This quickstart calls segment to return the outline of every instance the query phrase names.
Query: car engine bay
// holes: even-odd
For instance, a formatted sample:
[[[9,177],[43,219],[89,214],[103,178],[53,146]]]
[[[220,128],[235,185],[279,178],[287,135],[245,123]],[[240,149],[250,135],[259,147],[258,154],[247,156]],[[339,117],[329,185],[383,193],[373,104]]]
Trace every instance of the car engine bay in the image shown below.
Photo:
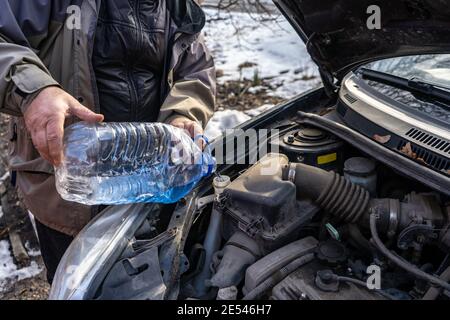
[[[336,101],[320,90],[312,91],[258,117],[229,136],[224,136],[213,144],[215,156],[224,156],[215,176],[205,180],[189,195],[174,205],[137,205],[112,214],[131,220],[129,229],[116,232],[110,267],[101,267],[81,294],[83,298],[100,299],[239,300],[448,300],[450,296],[450,145],[447,128],[439,122],[415,121],[420,114],[412,114],[405,106],[389,102],[354,74],[350,74],[344,81]],[[82,238],[99,233],[95,222]],[[80,242],[78,251],[83,250],[84,243]],[[233,142],[232,149],[227,148],[229,141]]]
[[[194,243],[189,256],[190,270],[182,277],[181,298],[232,300],[239,299],[307,300],[336,299],[360,300],[383,299],[396,300],[449,298],[450,261],[449,256],[450,240],[448,196],[438,193],[367,156],[335,136],[317,128],[299,125],[281,132],[278,140],[280,153],[270,153],[232,180],[226,176],[215,177],[215,198],[208,221],[204,217],[203,224],[204,232],[191,231],[190,243]],[[201,235],[195,240],[193,235]]]
[[[408,137],[383,129],[384,123],[363,122],[356,118],[359,101],[348,101],[349,96],[342,96],[338,103],[329,101],[322,91],[315,91],[281,107],[279,112],[270,112],[256,119],[243,130],[277,129],[254,146],[250,138],[238,140],[237,147],[244,144],[244,158],[220,165],[215,176],[205,180],[186,198],[174,205],[141,205],[132,207],[134,222],[125,237],[118,235],[112,267],[101,268],[82,297],[97,299],[242,300],[449,300],[450,293],[450,194],[446,145],[423,142],[420,156],[410,156],[419,150],[416,141],[407,141]],[[250,150],[259,148],[262,143],[270,147],[252,163]],[[390,121],[389,126],[409,130],[405,125]],[[226,136],[215,144],[216,157],[220,145],[225,145]],[[410,151],[397,148],[410,144]],[[95,222],[91,229],[96,234]]]

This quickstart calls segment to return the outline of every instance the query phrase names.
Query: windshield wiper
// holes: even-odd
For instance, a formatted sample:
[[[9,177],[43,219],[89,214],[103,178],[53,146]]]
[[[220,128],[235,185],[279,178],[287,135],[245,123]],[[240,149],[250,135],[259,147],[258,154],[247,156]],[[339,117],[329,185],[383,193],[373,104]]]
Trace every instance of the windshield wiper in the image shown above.
[[[428,82],[415,77],[408,79],[386,73],[368,69],[366,68],[361,68],[360,72],[364,78],[382,83],[412,92],[415,92],[437,100],[450,104],[450,88],[449,88]],[[450,109],[450,105],[445,105],[446,108]]]

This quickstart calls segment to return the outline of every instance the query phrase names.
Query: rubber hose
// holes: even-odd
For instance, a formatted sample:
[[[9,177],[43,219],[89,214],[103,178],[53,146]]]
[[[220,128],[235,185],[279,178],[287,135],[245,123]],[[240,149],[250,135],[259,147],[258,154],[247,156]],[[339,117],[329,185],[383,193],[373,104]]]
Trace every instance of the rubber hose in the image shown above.
[[[366,282],[356,279],[348,277],[340,276],[338,276],[337,279],[338,281],[343,282],[347,282],[352,283],[365,288],[368,289],[367,286]],[[376,289],[374,291],[385,298],[389,300],[396,300],[396,298],[389,294],[384,291],[385,290]]]
[[[348,223],[356,223],[367,210],[370,200],[369,192],[363,188],[349,181],[340,175],[334,172],[329,172],[322,169],[303,164],[296,163],[286,166],[283,171],[283,180],[289,180],[291,166],[295,165],[295,177],[293,181],[297,188],[297,193],[312,200],[325,211]]]
[[[261,296],[267,291],[283,280],[283,279],[303,265],[313,260],[315,254],[310,253],[296,259],[291,262],[287,265],[282,268],[264,281],[252,290],[246,294],[243,298],[243,300],[253,300],[257,299]]]
[[[429,282],[437,286],[450,290],[450,284],[443,280],[439,278],[429,274],[423,271],[417,267],[406,261],[397,256],[388,249],[384,245],[379,236],[377,230],[377,215],[372,213],[370,216],[370,229],[373,241],[374,241],[377,248],[380,252],[399,267],[410,273],[414,275],[418,278]]]
[[[370,244],[369,240],[364,237],[359,228],[356,224],[349,224],[348,227],[349,234],[355,243],[355,245],[366,251],[371,253],[373,250]]]
[[[441,293],[441,290],[442,289],[431,286],[433,287],[430,287],[423,297],[422,300],[436,300]],[[443,271],[439,277],[441,280],[446,282],[450,281],[450,266]]]

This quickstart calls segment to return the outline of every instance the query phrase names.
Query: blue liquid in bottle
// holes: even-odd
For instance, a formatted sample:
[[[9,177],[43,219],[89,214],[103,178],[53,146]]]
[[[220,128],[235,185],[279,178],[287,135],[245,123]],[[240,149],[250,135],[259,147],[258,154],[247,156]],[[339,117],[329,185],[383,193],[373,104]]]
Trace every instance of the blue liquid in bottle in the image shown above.
[[[214,172],[216,163],[209,151],[203,151],[187,134],[184,130],[160,123],[98,123],[92,124],[80,122],[66,128],[64,140],[64,158],[62,164],[55,169],[56,187],[63,199],[88,205],[106,205],[136,203],[142,202],[173,203],[178,201],[189,193],[201,179],[210,175]]]

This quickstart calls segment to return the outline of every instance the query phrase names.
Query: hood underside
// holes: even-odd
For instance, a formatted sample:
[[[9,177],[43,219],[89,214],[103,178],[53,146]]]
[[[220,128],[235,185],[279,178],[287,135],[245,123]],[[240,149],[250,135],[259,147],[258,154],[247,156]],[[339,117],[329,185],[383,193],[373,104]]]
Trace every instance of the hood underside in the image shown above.
[[[433,53],[450,53],[450,1],[445,0],[320,0],[273,0],[291,23],[307,45],[308,50],[320,69],[325,81],[331,82],[333,77],[341,80],[346,73],[357,66],[367,62],[384,58],[407,55]],[[371,27],[375,26],[378,12],[367,9],[374,4],[379,7],[380,29],[369,29],[368,22]]]

